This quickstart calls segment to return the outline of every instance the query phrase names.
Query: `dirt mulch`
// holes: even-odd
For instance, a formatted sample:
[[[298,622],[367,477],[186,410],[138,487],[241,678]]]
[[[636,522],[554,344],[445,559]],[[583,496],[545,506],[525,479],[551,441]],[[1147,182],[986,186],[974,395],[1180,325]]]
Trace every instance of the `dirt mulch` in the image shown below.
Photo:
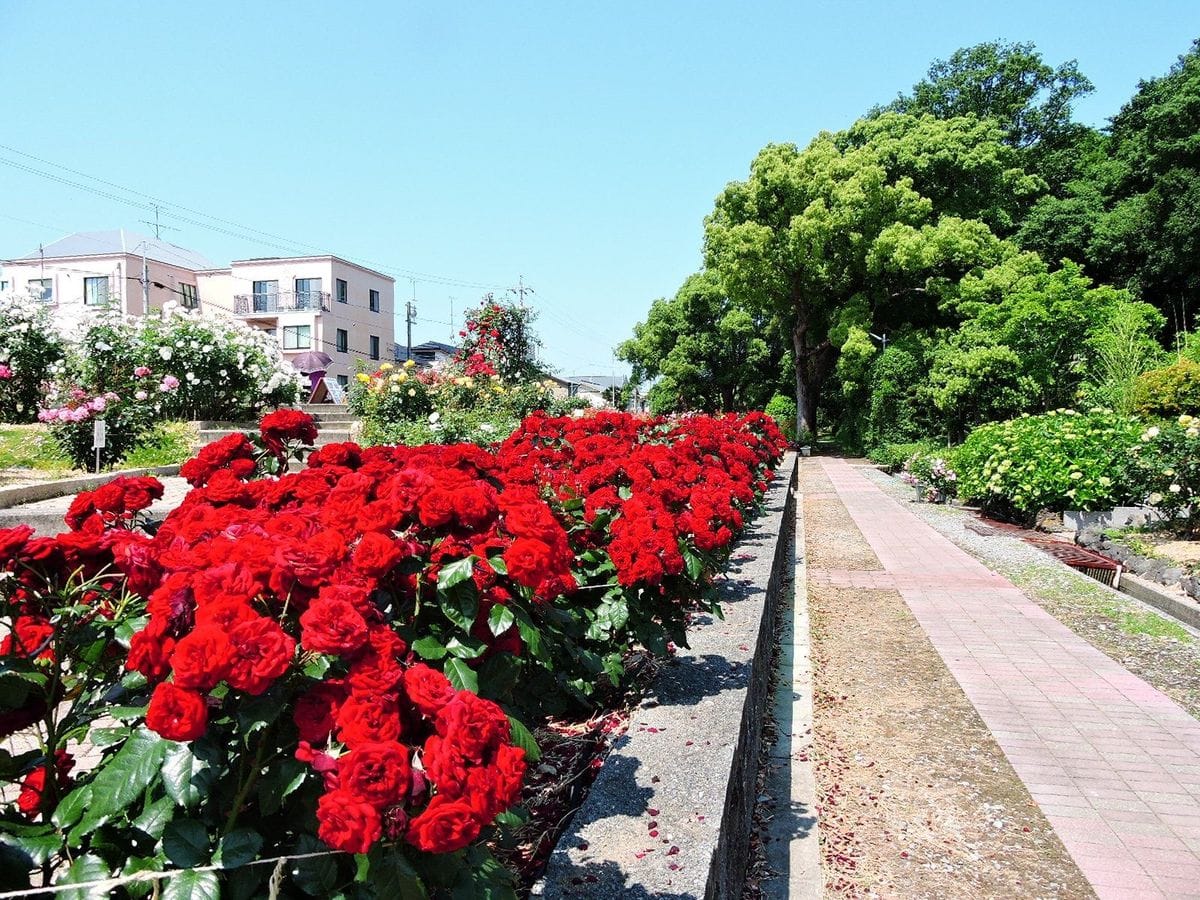
[[[1089,897],[1095,895],[897,592],[828,587],[809,583],[815,675],[815,761],[819,791],[821,844],[828,897],[974,898],[987,897]],[[839,501],[826,496],[833,488],[813,464],[804,464],[802,484],[817,497],[803,501],[809,569],[882,569]]]

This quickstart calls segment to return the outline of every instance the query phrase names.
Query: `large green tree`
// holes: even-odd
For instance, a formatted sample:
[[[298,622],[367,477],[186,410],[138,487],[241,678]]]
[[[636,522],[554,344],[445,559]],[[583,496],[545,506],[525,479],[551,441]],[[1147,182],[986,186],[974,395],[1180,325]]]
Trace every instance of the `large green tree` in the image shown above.
[[[949,119],[888,113],[861,122],[843,134],[821,133],[804,151],[791,144],[770,144],[756,156],[747,181],[732,182],[718,198],[705,223],[706,264],[735,302],[779,317],[789,325],[799,430],[815,434],[821,393],[853,328],[863,333],[914,321],[937,322],[940,294],[974,268],[994,262],[997,242],[990,228],[1009,230],[1044,185],[1017,168],[1016,154],[995,122],[969,117]]]
[[[1004,131],[1004,138],[1011,146],[1023,148],[1060,141],[1073,130],[1072,105],[1075,100],[1092,92],[1095,88],[1073,59],[1054,68],[1046,63],[1034,44],[992,41],[957,50],[949,59],[933,61],[924,80],[914,85],[911,94],[899,96],[888,108],[894,111],[916,114],[928,113],[943,119],[970,115],[995,120]]]
[[[635,325],[633,338],[622,343],[617,349],[618,357],[632,364],[632,382],[655,381],[648,394],[652,410],[657,413],[693,409],[711,412],[762,408],[779,386],[782,359],[787,349],[777,320],[734,303],[714,274],[706,271],[689,277],[673,298],[654,301],[645,322]]]

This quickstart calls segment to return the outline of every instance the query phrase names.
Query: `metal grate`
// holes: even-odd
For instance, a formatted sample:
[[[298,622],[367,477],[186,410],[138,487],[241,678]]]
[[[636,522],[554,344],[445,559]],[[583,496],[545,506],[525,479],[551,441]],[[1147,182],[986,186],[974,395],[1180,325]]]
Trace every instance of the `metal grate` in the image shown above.
[[[1119,589],[1122,564],[1092,550],[1050,537],[1042,533],[999,521],[981,518],[966,523],[966,527],[975,533],[987,536],[1004,533],[1012,535],[1038,548],[1069,566],[1108,586]]]

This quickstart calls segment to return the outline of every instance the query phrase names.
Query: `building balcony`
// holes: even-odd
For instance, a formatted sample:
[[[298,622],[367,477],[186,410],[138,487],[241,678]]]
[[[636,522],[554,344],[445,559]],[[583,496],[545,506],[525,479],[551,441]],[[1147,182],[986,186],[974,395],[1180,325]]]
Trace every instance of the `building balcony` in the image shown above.
[[[330,310],[331,296],[330,292],[314,291],[305,291],[297,292],[282,292],[243,294],[234,296],[235,314],[241,316],[269,315],[286,312],[305,311],[319,312]]]

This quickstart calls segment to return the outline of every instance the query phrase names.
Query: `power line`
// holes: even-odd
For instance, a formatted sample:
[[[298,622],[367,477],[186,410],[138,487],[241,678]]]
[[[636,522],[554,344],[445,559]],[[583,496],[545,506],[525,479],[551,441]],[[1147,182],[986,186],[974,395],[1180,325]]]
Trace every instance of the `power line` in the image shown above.
[[[182,222],[245,240],[247,235],[256,235],[258,244],[289,252],[297,250],[314,250],[323,255],[328,252],[326,248],[294,240],[182,205],[173,203],[99,177],[56,163],[4,144],[0,144],[1,149],[123,192],[143,200],[125,197],[11,160],[0,157],[0,162],[11,167],[118,202],[150,211],[161,209],[162,214]],[[414,270],[381,262],[345,256],[347,260],[366,264],[386,273],[402,274],[406,278],[415,277],[423,281],[447,285],[484,289],[503,289],[497,284],[490,284]],[[173,210],[179,210],[211,221],[204,222],[181,215]],[[210,223],[232,226],[238,233]]]

